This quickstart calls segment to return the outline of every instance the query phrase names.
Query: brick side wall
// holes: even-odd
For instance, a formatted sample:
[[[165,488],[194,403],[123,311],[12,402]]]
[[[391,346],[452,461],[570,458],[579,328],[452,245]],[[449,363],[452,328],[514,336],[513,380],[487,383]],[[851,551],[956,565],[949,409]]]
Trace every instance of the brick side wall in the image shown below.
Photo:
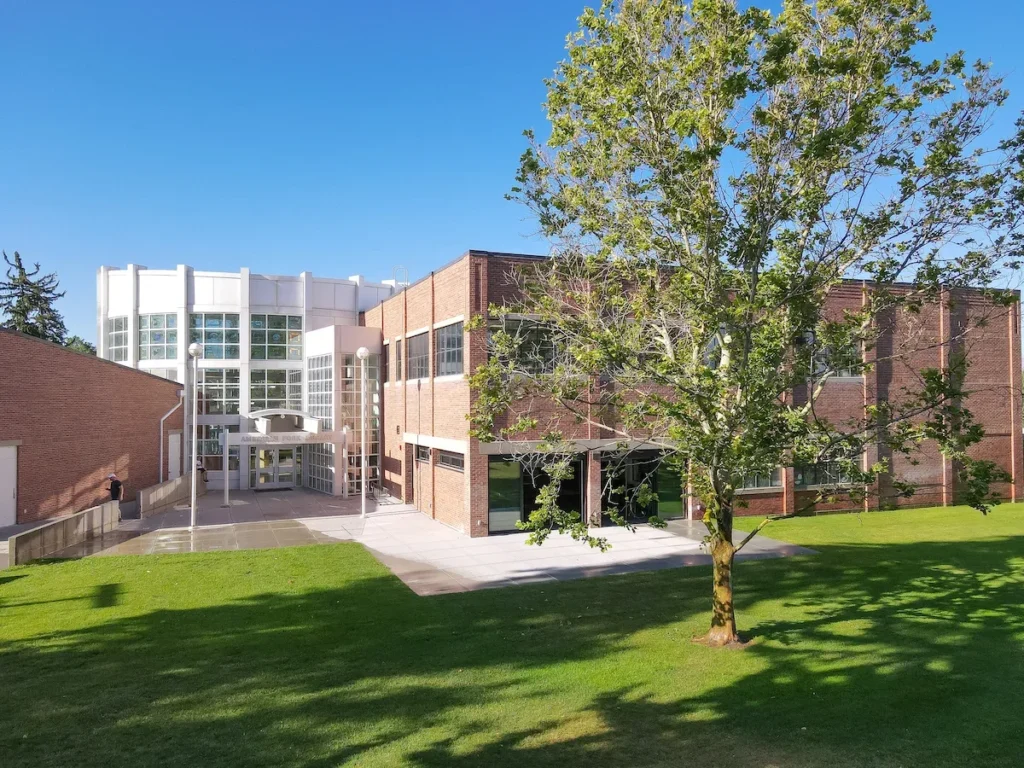
[[[383,481],[392,494],[414,504],[420,511],[466,533],[475,531],[468,518],[469,481],[472,471],[468,455],[466,471],[461,473],[436,465],[436,450],[432,450],[430,465],[413,461],[413,446],[404,443],[405,432],[468,444],[468,423],[466,416],[470,409],[470,390],[467,380],[454,376],[435,378],[435,327],[461,317],[464,324],[470,321],[470,258],[468,254],[443,269],[435,272],[369,311],[364,316],[365,325],[381,328],[383,339],[390,349],[391,368],[388,383],[383,387],[384,427],[382,446]],[[426,331],[431,366],[429,378],[408,381],[408,336]],[[464,375],[470,372],[470,335],[467,331],[464,338]],[[401,372],[395,371],[395,348],[400,345],[402,354]]]
[[[919,387],[921,369],[942,366],[955,351],[965,351],[973,363],[966,383],[971,395],[967,404],[988,435],[974,451],[975,457],[992,459],[1014,475],[1015,483],[996,488],[1006,498],[1019,498],[1024,492],[1022,473],[1020,320],[1018,307],[994,308],[976,293],[959,292],[945,305],[925,306],[920,313],[880,318],[887,331],[876,350],[869,350],[867,359],[879,364],[863,378],[829,381],[816,405],[817,414],[838,424],[862,415],[866,406],[900,397],[902,391]],[[384,393],[383,477],[390,490],[440,521],[476,536],[487,534],[487,457],[480,454],[479,442],[468,438],[466,417],[475,399],[465,380],[425,380],[397,383],[394,369]],[[430,329],[430,351],[433,364],[433,325],[460,314],[467,322],[476,315],[486,315],[488,306],[515,300],[515,289],[508,276],[529,258],[471,252],[365,314],[366,324],[381,327],[385,341],[393,346],[401,335],[403,369],[409,364],[405,340],[410,330]],[[925,444],[913,457],[889,456],[875,448],[864,459],[869,465],[881,458],[888,459],[894,473],[919,485],[916,495],[908,499],[898,498],[884,478],[866,502],[841,498],[818,506],[819,511],[950,503],[956,502],[955,469],[940,456],[934,445]],[[416,493],[412,493],[412,447],[404,444],[403,434],[408,432],[467,442],[466,472],[454,473],[436,465],[436,450],[429,471],[418,474]],[[786,470],[784,487],[777,491],[742,495],[738,514],[790,513],[805,506],[811,493],[793,486],[793,470]],[[533,412],[542,422],[537,435],[557,426],[576,439],[607,439],[597,428],[579,423],[556,408],[533,403]],[[871,287],[852,281],[831,292],[826,314],[839,318],[845,310],[859,309]],[[486,359],[486,329],[467,332],[464,342],[464,370],[468,374]],[[886,359],[911,347],[919,351],[902,359]],[[972,329],[961,342],[956,339],[966,326]],[[983,314],[988,321],[981,327],[975,327]],[[807,394],[793,392],[796,402]]]
[[[158,483],[159,419],[177,403],[180,384],[18,334],[0,330],[0,441],[18,440],[18,495],[17,522],[23,523],[76,512],[109,499],[107,475],[114,471],[125,484],[125,501],[133,501],[138,490]],[[169,431],[183,429],[181,408],[165,422],[165,442]]]

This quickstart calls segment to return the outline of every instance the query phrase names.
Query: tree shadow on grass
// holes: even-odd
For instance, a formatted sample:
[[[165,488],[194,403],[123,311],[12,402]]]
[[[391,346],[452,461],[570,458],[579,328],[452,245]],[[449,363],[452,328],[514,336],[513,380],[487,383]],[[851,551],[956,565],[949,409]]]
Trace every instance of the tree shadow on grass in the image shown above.
[[[0,717],[0,751],[8,765],[396,765],[447,766],[620,765],[783,766],[1010,765],[1022,763],[1018,732],[1024,701],[1024,537],[969,542],[820,547],[818,557],[746,563],[739,571],[738,610],[756,641],[744,651],[714,651],[689,644],[688,635],[706,622],[708,569],[695,568],[422,599],[379,570],[335,588],[303,592],[275,592],[202,608],[154,611],[0,647],[0,684],[7,708]]]

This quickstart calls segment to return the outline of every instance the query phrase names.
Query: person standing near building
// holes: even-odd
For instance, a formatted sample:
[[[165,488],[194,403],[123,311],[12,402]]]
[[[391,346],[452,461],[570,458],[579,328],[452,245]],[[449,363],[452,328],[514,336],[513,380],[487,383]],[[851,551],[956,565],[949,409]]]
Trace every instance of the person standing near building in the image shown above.
[[[109,488],[111,500],[120,502],[123,498],[124,493],[123,484],[113,472],[108,477],[110,484]]]

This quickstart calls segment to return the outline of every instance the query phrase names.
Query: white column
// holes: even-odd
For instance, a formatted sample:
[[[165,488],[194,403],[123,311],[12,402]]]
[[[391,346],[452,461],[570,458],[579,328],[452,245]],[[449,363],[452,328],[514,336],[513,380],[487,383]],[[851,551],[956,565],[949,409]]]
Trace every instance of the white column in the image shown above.
[[[192,422],[192,375],[188,348],[190,341],[188,318],[189,312],[189,288],[191,281],[191,267],[179,264],[176,268],[176,276],[178,339],[176,364],[180,381],[184,387],[184,409],[183,420],[184,430],[183,451],[184,457],[183,468],[194,467],[195,460],[192,454],[192,443],[189,432]]]
[[[138,315],[139,305],[138,294],[139,266],[134,264],[129,264],[127,268],[129,273],[130,311],[127,318],[128,336],[127,364],[134,368],[138,368]]]
[[[110,268],[102,265],[97,271],[97,333],[96,342],[97,356],[106,359],[108,352],[106,325],[108,314],[109,274]]]

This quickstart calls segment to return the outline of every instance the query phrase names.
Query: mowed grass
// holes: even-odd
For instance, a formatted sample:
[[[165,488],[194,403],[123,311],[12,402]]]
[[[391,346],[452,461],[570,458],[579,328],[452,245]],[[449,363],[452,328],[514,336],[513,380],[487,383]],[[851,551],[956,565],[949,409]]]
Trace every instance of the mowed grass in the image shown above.
[[[753,642],[744,650],[712,650],[690,643],[708,621],[709,570],[692,568],[427,598],[417,597],[358,545],[346,544],[254,552],[90,559],[0,571],[0,766],[400,766],[1010,766],[1024,763],[1024,507],[1007,505],[986,517],[967,509],[909,511],[796,520],[770,525],[765,534],[816,548],[818,555],[737,565],[738,618]]]

